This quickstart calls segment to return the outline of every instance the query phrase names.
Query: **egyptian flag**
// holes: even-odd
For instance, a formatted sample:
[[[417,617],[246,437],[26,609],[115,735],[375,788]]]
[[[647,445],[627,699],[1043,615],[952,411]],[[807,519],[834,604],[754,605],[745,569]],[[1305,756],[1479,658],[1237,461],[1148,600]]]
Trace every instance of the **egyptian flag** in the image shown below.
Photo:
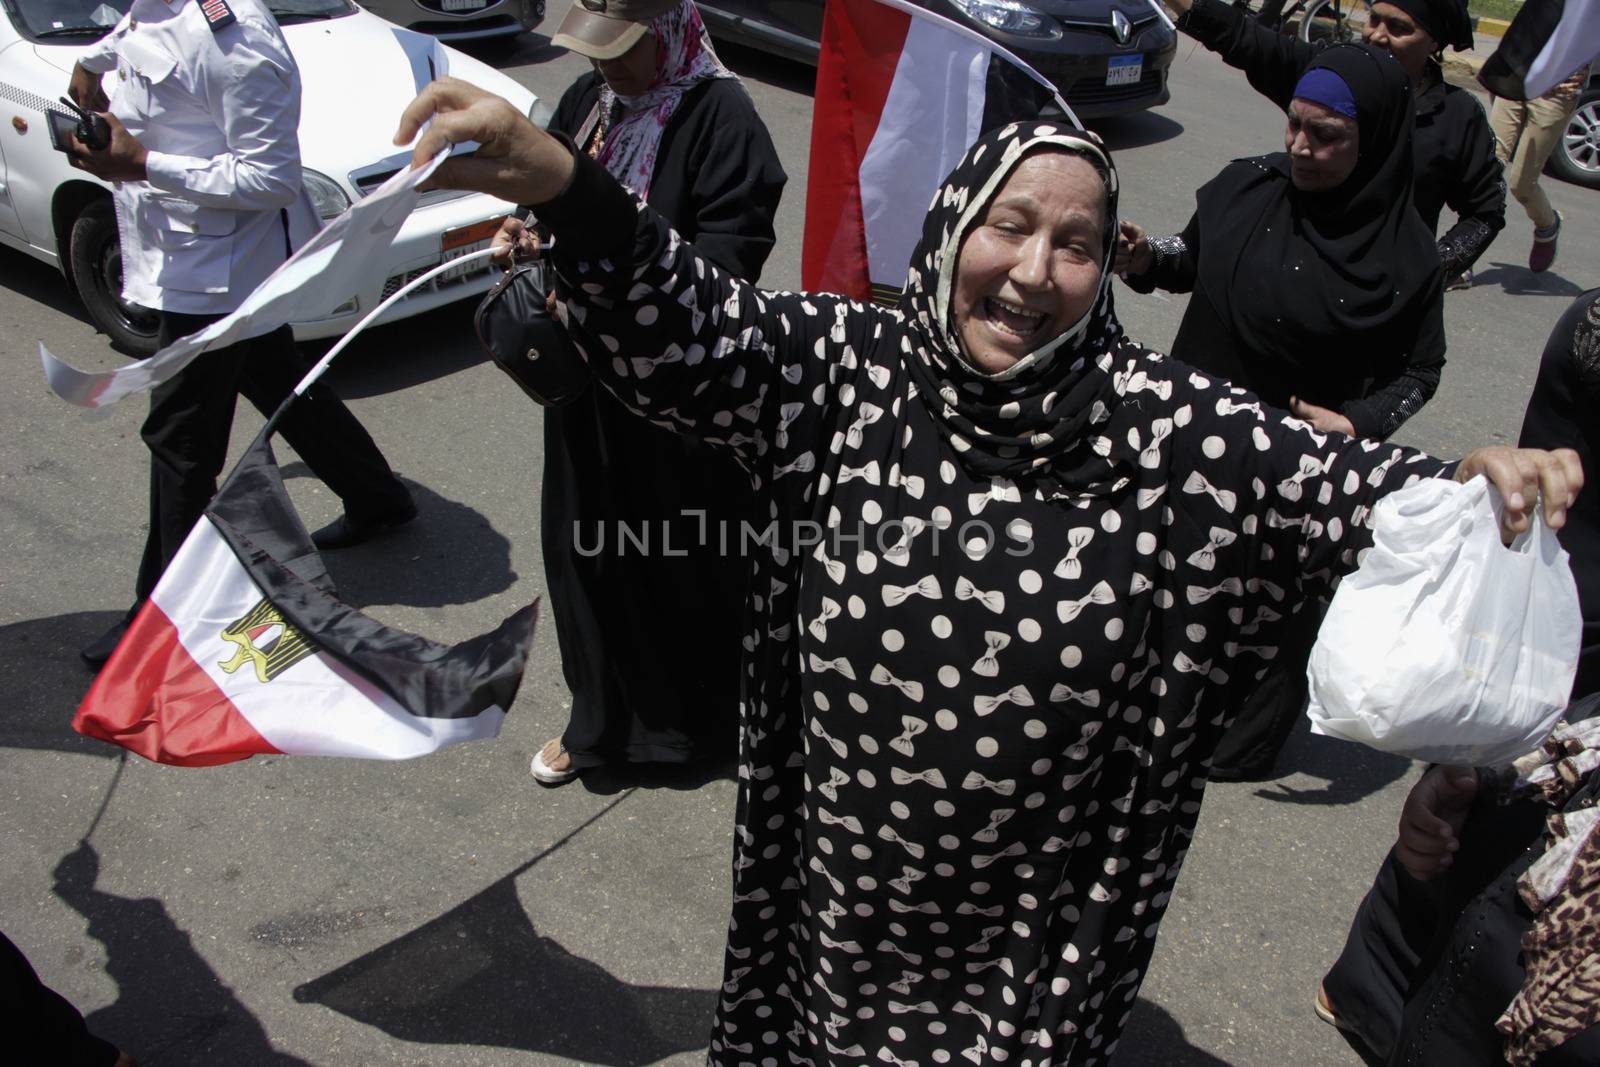
[[[893,304],[899,298],[925,214],[940,183],[983,131],[1025,118],[1072,116],[1050,82],[1014,55],[972,29],[901,0],[827,0],[815,96],[802,266],[802,288]]]
[[[1516,100],[1527,100],[1542,96],[1600,54],[1600,0],[1526,0],[1504,35],[1500,45],[1485,62],[1478,79],[1493,95]]]
[[[424,755],[448,744],[495,736],[518,689],[533,634],[537,603],[517,612],[490,633],[450,647],[383,625],[337,599],[326,571],[286,493],[265,431],[242,460],[190,534],[80,706],[73,724],[80,733],[118,744],[153,761],[188,766],[214,765],[272,753],[399,759]]]

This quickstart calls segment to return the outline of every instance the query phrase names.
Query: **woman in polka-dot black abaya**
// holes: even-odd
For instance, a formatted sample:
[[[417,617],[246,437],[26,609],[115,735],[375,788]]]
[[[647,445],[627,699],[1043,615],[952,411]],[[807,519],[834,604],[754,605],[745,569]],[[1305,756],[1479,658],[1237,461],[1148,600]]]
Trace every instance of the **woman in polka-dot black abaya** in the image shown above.
[[[1241,392],[1125,341],[1113,315],[1106,265],[1116,230],[1116,175],[1099,144],[1063,125],[1030,122],[981,137],[934,200],[899,308],[869,307],[834,296],[764,293],[711,266],[580,156],[536,211],[552,227],[562,312],[599,378],[646,418],[730,449],[749,473],[776,536],[752,549],[732,917],[710,1056],[712,1064],[1089,1064],[1106,1062],[1132,1007],[1198,814],[1210,754],[1229,716],[1216,698],[1227,679],[1269,662],[1280,622],[1356,562],[1374,500],[1415,478],[1442,475],[1447,465],[1406,448],[1321,435]],[[450,137],[497,135],[462,118]]]

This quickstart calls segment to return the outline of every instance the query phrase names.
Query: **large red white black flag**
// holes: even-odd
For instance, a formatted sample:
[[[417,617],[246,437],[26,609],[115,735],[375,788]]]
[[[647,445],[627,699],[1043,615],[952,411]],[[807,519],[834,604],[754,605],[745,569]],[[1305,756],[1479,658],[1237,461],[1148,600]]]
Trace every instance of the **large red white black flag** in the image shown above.
[[[1479,75],[1480,82],[1494,95],[1523,101],[1541,96],[1600,55],[1600,0],[1526,0],[1498,46],[1485,63]]]
[[[968,27],[903,0],[827,0],[815,94],[802,265],[802,288],[892,303],[902,289],[926,210],[941,182],[983,131],[1011,122],[1051,114],[1071,118],[1071,112],[1049,81],[1012,53]],[[1124,63],[1113,76],[1137,81],[1142,72]],[[1125,58],[1142,64],[1139,52]],[[1154,10],[1139,25],[1158,18]]]
[[[200,519],[86,696],[75,717],[74,729],[162,763],[193,766],[214,765],[272,753],[399,759],[420,756],[452,743],[496,736],[518,689],[533,635],[537,602],[511,616],[489,633],[450,647],[385,625],[341,602],[285,491],[266,435],[256,441]]]

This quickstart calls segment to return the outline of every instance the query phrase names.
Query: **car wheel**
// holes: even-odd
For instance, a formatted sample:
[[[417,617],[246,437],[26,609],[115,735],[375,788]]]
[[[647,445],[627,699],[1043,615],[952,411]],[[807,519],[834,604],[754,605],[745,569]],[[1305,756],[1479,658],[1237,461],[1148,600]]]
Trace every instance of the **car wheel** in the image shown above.
[[[1591,188],[1600,188],[1600,88],[1590,88],[1580,96],[1579,105],[1572,115],[1547,164],[1547,170],[1555,177]]]
[[[122,299],[122,268],[120,242],[113,207],[109,200],[101,200],[87,206],[72,224],[69,246],[70,265],[79,294],[94,324],[110,337],[113,346],[128,354],[143,357],[158,351],[157,335],[159,319],[155,311],[127,304]]]

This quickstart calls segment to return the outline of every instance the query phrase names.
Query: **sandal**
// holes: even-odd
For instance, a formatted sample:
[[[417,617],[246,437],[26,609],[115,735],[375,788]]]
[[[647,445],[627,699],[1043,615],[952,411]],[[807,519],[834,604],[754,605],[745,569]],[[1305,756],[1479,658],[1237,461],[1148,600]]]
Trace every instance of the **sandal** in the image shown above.
[[[545,753],[554,749],[551,755],[552,760],[566,751],[559,738],[553,738],[532,756],[530,772],[533,778],[543,786],[556,786],[566,783],[578,775],[580,769],[571,765],[570,756],[567,767],[559,770],[552,767],[546,759]]]
[[[1320,982],[1313,1003],[1315,1015],[1324,1022],[1341,1030],[1348,1029],[1347,1025],[1338,1018],[1323,986]]]

